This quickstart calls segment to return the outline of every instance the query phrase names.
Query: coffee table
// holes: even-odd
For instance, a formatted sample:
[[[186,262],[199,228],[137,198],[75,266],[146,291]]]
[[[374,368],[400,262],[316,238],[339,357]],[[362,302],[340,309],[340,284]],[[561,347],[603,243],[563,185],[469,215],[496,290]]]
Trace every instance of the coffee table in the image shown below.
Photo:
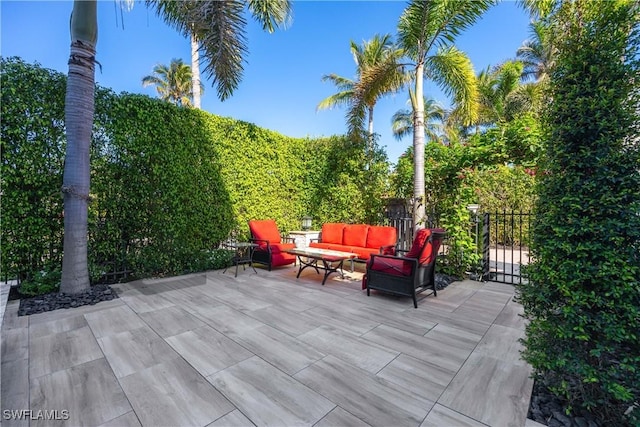
[[[320,269],[324,270],[324,277],[322,283],[324,285],[329,275],[338,272],[344,280],[343,265],[344,260],[357,258],[358,254],[354,253],[346,252],[317,248],[296,248],[284,251],[297,256],[300,268],[296,277],[298,279],[302,271],[308,267],[313,267],[319,275]],[[322,265],[317,264],[321,261]]]

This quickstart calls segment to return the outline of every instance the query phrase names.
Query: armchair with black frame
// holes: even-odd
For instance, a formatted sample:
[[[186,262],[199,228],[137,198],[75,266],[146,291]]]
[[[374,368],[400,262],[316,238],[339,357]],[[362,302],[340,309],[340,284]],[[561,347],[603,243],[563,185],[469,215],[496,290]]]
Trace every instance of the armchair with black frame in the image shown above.
[[[285,252],[287,250],[295,248],[295,239],[281,235],[276,224],[275,220],[270,219],[268,220],[253,220],[249,221],[249,226],[251,234],[250,242],[254,243],[258,245],[253,251],[253,255],[252,259],[253,263],[259,263],[267,266],[269,271],[274,267],[296,263],[296,256]]]
[[[416,234],[412,247],[405,256],[377,255],[371,255],[366,268],[366,273],[363,279],[363,289],[366,288],[368,297],[372,289],[392,294],[412,297],[415,309],[417,306],[417,295],[429,289],[433,290],[429,294],[437,295],[435,280],[436,259],[442,241],[445,236],[445,229],[421,229]],[[397,252],[406,252],[398,250]]]

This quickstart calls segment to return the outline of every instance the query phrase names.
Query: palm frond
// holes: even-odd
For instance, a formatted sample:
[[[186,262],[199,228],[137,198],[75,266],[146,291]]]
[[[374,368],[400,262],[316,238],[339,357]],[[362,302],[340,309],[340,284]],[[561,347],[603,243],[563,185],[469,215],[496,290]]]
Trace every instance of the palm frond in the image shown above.
[[[247,24],[244,14],[245,3],[253,15],[262,25],[264,29],[270,32],[279,26],[289,23],[291,19],[291,4],[289,0],[227,0],[223,1],[215,0],[147,0],[147,5],[151,6],[168,24],[176,28],[186,37],[191,32],[200,43],[200,49],[206,65],[204,71],[212,81],[218,96],[222,101],[229,97],[237,87],[242,78],[247,48],[245,29]]]
[[[391,121],[392,121],[392,132],[396,140],[400,140],[409,135],[413,134],[413,116],[414,118],[413,110],[400,110],[393,114]]]
[[[326,98],[319,103],[316,110],[327,109],[331,109],[335,107],[342,106],[348,106],[353,98],[353,90],[346,91],[340,92]]]
[[[263,30],[273,33],[277,27],[289,27],[292,21],[292,8],[290,0],[248,0],[248,7],[258,22],[262,24]]]
[[[401,16],[398,27],[400,45],[415,62],[423,62],[432,48],[445,46],[453,43],[456,37],[476,22],[479,17],[498,1],[494,0],[434,0],[430,1],[412,0]]]
[[[459,106],[465,124],[473,123],[477,119],[478,109],[478,101],[479,97],[476,78],[471,61],[467,55],[453,46],[439,49],[436,54],[428,57],[424,68],[429,70],[429,77],[440,86],[443,91],[449,96],[453,98],[455,104]]]
[[[353,80],[333,74],[329,74],[322,77],[322,81],[329,81],[333,83],[341,90],[348,90],[352,88],[354,84]]]

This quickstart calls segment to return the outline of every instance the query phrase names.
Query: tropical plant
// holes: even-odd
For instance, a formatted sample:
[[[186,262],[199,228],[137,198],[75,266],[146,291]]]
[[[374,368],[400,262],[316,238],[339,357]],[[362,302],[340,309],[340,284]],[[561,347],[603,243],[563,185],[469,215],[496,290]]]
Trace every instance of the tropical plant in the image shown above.
[[[528,80],[533,79],[537,82],[543,82],[547,80],[549,75],[550,69],[553,67],[555,55],[555,49],[551,41],[550,26],[548,22],[542,20],[530,23],[530,38],[523,42],[522,46],[518,49],[516,54],[518,59],[523,63],[524,67],[522,73],[523,80]]]
[[[444,125],[447,117],[447,111],[434,99],[425,97],[424,101],[425,109],[425,124],[424,128],[426,137],[431,141],[444,144],[448,143],[450,138],[447,133],[449,129]],[[405,109],[397,111],[391,118],[392,125],[392,131],[395,138],[399,140],[408,135],[412,135],[414,119],[414,113],[413,109]]]
[[[142,78],[143,88],[151,85],[155,85],[158,94],[161,99],[175,104],[179,106],[192,106],[193,92],[193,84],[191,67],[183,63],[182,59],[172,59],[170,65],[159,64],[154,67],[153,73]],[[204,91],[203,86],[199,90]]]
[[[72,294],[83,292],[90,287],[87,258],[87,238],[90,177],[89,151],[94,111],[95,59],[98,28],[97,21],[97,2],[93,0],[75,0],[70,21],[71,43],[65,109],[67,144],[62,191],[64,195],[64,252],[61,285],[61,292]],[[289,0],[205,1],[192,1],[177,2],[166,0],[148,0],[147,4],[155,8],[159,14],[176,27],[186,33],[191,30],[202,45],[207,65],[204,71],[214,78],[219,98],[225,99],[231,95],[242,78],[242,61],[247,52],[245,32],[246,22],[243,15],[245,4],[253,16],[269,31],[286,21],[290,15],[291,5]]]
[[[365,41],[359,46],[352,40],[350,49],[356,64],[356,71],[358,79],[370,69],[382,63],[398,59],[403,54],[393,44],[392,37],[388,34],[382,36],[377,34],[370,41]],[[402,86],[404,75],[396,68],[392,76],[381,85],[368,93],[363,104],[364,109],[357,112],[350,110],[347,117],[354,115],[360,117],[365,109],[368,119],[368,130],[369,140],[373,137],[374,132],[373,121],[375,105],[380,98],[389,93],[397,90]],[[332,81],[340,91],[335,94],[327,97],[318,104],[318,109],[326,109],[344,105],[352,108],[357,95],[358,80],[354,80],[333,74],[323,76],[323,81]],[[350,123],[350,130],[355,130]],[[358,122],[354,128],[358,128]]]
[[[507,61],[491,69],[487,68],[478,74],[479,102],[479,111],[477,123],[481,125],[492,125],[501,122],[506,122],[523,113],[532,107],[533,101],[529,99],[530,95],[520,81],[523,70],[523,64],[518,61]]]
[[[466,122],[472,122],[477,114],[477,92],[475,74],[469,57],[453,45],[455,39],[461,32],[469,27],[495,2],[491,0],[463,1],[433,0],[428,2],[416,0],[410,2],[400,18],[398,26],[398,44],[410,61],[409,65],[401,64],[397,61],[387,61],[365,72],[361,78],[361,86],[357,90],[357,100],[354,111],[364,102],[366,95],[385,81],[391,70],[407,66],[412,68],[411,73],[415,79],[415,87],[410,92],[414,114],[413,146],[414,164],[413,220],[416,228],[424,227],[425,217],[425,204],[424,156],[425,144],[424,95],[423,90],[424,78],[428,77],[441,87],[447,95],[452,95],[455,103],[461,106],[461,111]]]
[[[557,55],[549,79],[550,103],[544,117],[548,133],[539,184],[531,250],[533,262],[526,270],[530,283],[519,287],[520,297],[527,320],[524,359],[532,365],[536,378],[564,400],[564,407],[570,412],[586,410],[597,416],[602,425],[640,426],[640,127],[640,90],[640,7],[636,0],[598,2],[575,0],[561,2],[552,22]]]

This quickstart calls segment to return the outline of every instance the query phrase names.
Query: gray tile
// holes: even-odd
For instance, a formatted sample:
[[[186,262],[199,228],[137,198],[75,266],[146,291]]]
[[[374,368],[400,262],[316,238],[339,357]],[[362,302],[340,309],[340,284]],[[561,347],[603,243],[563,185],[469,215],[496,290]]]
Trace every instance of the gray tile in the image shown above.
[[[425,336],[433,340],[467,351],[473,350],[478,344],[483,337],[483,334],[478,333],[446,324],[447,323],[440,323],[428,332]]]
[[[226,335],[237,335],[249,330],[264,326],[264,323],[225,305],[219,305],[212,307],[196,307],[196,315],[215,329]],[[184,309],[190,309],[186,307]]]
[[[293,374],[325,356],[325,355],[312,346],[308,344],[269,326],[263,326],[259,328],[249,330],[235,336],[233,338],[249,350],[288,374]]]
[[[423,337],[383,325],[364,335],[363,339],[395,350],[418,359],[435,364],[446,370],[453,371],[457,371],[462,365],[467,357],[471,353],[472,349],[463,350],[459,346],[455,346],[431,339],[428,334]]]
[[[208,377],[209,381],[226,396],[244,414],[257,426],[284,426],[293,425],[300,426],[312,426],[336,406],[319,394],[308,388],[269,364],[257,357],[253,357],[216,374]]]
[[[254,427],[255,425],[241,412],[236,409],[215,421],[206,427]]]
[[[135,313],[143,313],[156,310],[173,306],[173,303],[164,298],[161,295],[155,294],[149,295],[122,296],[121,298]]]
[[[139,328],[113,335],[106,336],[98,339],[99,345],[117,377],[121,378],[171,359],[180,357],[171,347],[147,326]]]
[[[488,425],[477,421],[462,414],[439,404],[436,404],[429,413],[427,417],[420,427],[441,427],[445,426],[468,427],[487,427]]]
[[[199,372],[204,376],[210,375],[248,358],[254,354],[212,328],[208,326],[204,326],[200,328],[167,338],[167,343]]]
[[[159,335],[164,338],[175,335],[204,326],[204,323],[187,312],[176,306],[174,306],[139,314],[140,318],[145,322]]]
[[[235,309],[241,311],[249,311],[258,310],[269,306],[271,303],[262,301],[248,296],[237,290],[228,288],[218,288],[214,294],[214,299],[218,300]]]
[[[421,360],[402,354],[390,363],[378,373],[379,377],[398,385],[410,391],[416,395],[424,397],[432,401],[437,401],[448,385],[454,377],[457,371],[447,369],[441,366],[442,362],[436,361],[432,362]]]
[[[75,316],[98,312],[110,309],[117,307],[124,306],[124,302],[120,300],[120,297],[115,299],[101,302],[94,305],[87,305],[71,309],[61,309],[29,316],[29,324],[34,325],[40,323],[44,323],[56,320],[60,320],[69,317],[75,317]]]
[[[1,336],[2,339],[0,343],[1,351],[1,363],[23,359],[27,359],[29,355],[29,329],[25,328],[16,328],[12,329],[2,329]]]
[[[30,340],[29,353],[30,361],[29,370],[31,379],[39,377],[56,371],[65,369],[104,357],[89,327],[86,326],[81,328],[55,334],[48,335],[36,338]]]
[[[524,337],[524,330],[521,330],[499,325],[492,325],[478,345],[476,351],[479,354],[491,357],[498,357],[505,362],[526,365],[528,364],[520,358],[520,352],[525,349],[519,340]]]
[[[320,321],[314,319],[296,312],[288,310],[279,306],[274,305],[247,313],[250,317],[257,319],[265,324],[281,331],[295,337],[310,331],[320,326]]]
[[[29,408],[29,386],[28,359],[17,359],[19,360],[7,361],[3,360],[0,369],[0,408],[3,410],[20,410]],[[28,425],[28,420],[9,420],[3,419],[2,423],[8,425]]]
[[[380,324],[378,320],[372,320],[366,317],[355,314],[347,307],[343,305],[339,305],[330,308],[322,306],[314,308],[304,312],[303,314],[311,319],[321,322],[324,325],[341,329],[356,335],[361,335],[366,333]]]
[[[298,380],[312,389],[340,405],[344,409],[358,418],[373,426],[418,426],[435,403],[411,392],[346,363],[332,356],[327,357],[305,369],[294,376]]]
[[[88,326],[87,322],[83,314],[74,316],[32,325],[29,329],[29,336],[31,340],[48,335],[66,332]]]
[[[295,293],[285,290],[271,289],[267,293],[263,287],[257,287],[252,283],[248,285],[239,285],[237,289],[249,298],[262,300],[280,308],[293,312],[301,312],[314,307],[314,305],[310,304]]]
[[[531,371],[518,364],[507,363],[497,358],[482,355],[474,352],[465,363],[441,397],[439,403],[476,420],[495,426],[522,426],[526,418],[533,384],[533,380],[529,376]]]
[[[400,354],[399,351],[387,348],[368,340],[348,333],[344,331],[323,326],[300,336],[299,339],[311,345],[326,354],[331,354],[353,365],[370,372],[375,373],[379,371],[391,361]]]
[[[126,304],[112,308],[84,315],[91,328],[96,338],[99,338],[120,333],[129,330],[146,326],[146,325]]]
[[[338,406],[328,414],[324,418],[314,425],[314,427],[334,427],[338,426],[361,427],[369,427],[369,425],[360,419],[351,414],[345,410]]]
[[[387,310],[381,310],[377,308],[368,306],[364,306],[358,309],[358,314],[363,317],[376,321],[381,324],[416,334],[423,335],[433,328],[437,323],[423,318],[418,318],[414,316],[408,316],[406,312],[402,312]]]
[[[99,425],[131,411],[131,407],[105,359],[98,359],[93,361],[31,380],[30,393],[31,404],[29,408],[33,411],[44,410],[67,410],[69,416],[68,425]],[[48,421],[31,421],[31,426],[48,425]]]
[[[149,368],[128,376],[120,380],[122,387],[141,422],[145,426],[204,426],[234,410],[233,405],[182,359],[177,358]]]
[[[101,425],[100,427],[141,427],[141,423],[133,410],[127,413],[111,420]]]
[[[13,300],[7,302],[2,320],[1,330],[19,328],[29,328],[29,316],[18,316],[19,304],[20,304],[19,300]]]
[[[510,300],[505,306],[496,319],[494,323],[500,325],[514,328],[518,329],[523,330],[525,329],[526,321],[523,316],[524,309],[523,309],[522,305],[512,300]]]

